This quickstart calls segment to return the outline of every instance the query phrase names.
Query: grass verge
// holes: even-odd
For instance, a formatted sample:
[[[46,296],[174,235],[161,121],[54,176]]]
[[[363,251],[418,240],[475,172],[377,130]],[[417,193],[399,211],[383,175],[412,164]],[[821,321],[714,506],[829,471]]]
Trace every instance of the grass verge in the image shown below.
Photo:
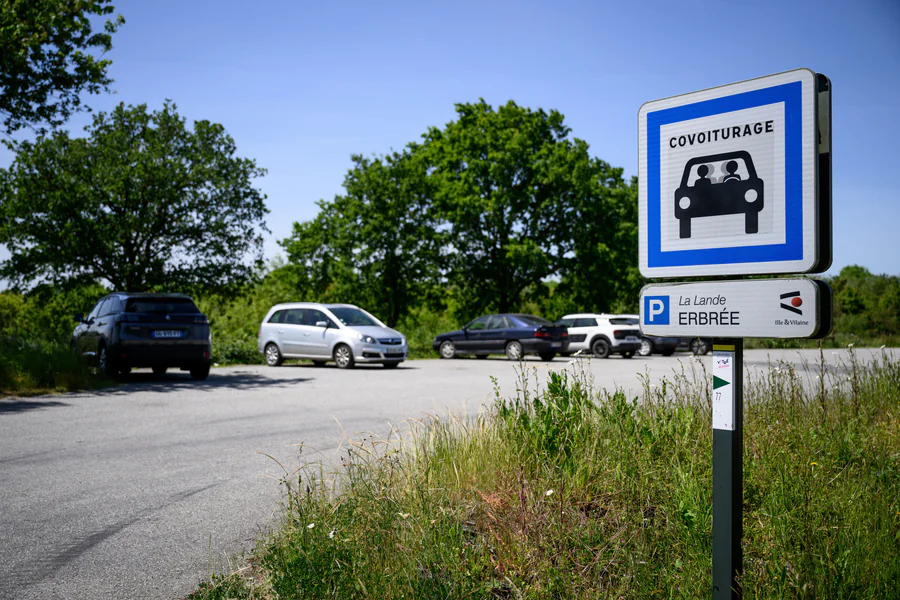
[[[50,392],[71,391],[96,387],[100,382],[100,378],[92,372],[87,363],[66,347],[48,342],[28,342],[11,338],[2,338],[0,342],[0,394],[32,395]]]
[[[249,568],[205,581],[191,599],[256,598],[709,598],[711,574],[711,423],[708,376],[692,379],[682,372],[654,387],[646,382],[641,398],[595,391],[585,372],[553,372],[543,390],[523,370],[515,397],[505,399],[498,388],[492,409],[472,420],[434,418],[414,422],[403,436],[352,444],[336,474],[314,464],[286,478],[283,522],[275,534],[260,542]],[[864,366],[851,354],[850,362],[833,368],[821,363],[800,374],[787,364],[773,364],[766,374],[745,380],[744,537],[744,590],[749,598],[887,598],[900,589],[900,363],[886,355]]]

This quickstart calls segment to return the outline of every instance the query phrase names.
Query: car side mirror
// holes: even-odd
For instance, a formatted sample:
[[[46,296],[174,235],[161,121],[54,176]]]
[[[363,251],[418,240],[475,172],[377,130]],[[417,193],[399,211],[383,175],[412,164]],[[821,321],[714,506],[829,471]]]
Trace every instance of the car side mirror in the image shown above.
[[[79,323],[83,323],[84,321],[84,314],[82,313],[77,313],[73,314],[73,320]]]
[[[317,321],[316,324],[317,327],[328,328],[329,326],[328,322],[326,321]]]

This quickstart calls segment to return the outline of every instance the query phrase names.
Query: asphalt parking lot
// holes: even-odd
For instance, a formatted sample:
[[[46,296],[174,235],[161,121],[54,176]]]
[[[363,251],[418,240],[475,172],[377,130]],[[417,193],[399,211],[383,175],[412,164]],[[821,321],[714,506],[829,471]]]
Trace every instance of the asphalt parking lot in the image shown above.
[[[300,364],[279,367],[243,366],[214,369],[207,381],[192,381],[186,373],[175,372],[155,381],[149,371],[134,372],[125,383],[99,391],[26,398],[0,398],[0,532],[0,598],[182,598],[212,572],[234,566],[234,556],[247,549],[278,514],[282,468],[294,469],[304,460],[333,464],[345,436],[386,435],[392,426],[428,414],[475,414],[494,397],[495,381],[504,396],[513,396],[522,373],[516,364],[499,358],[408,361],[393,371],[374,365],[348,370]],[[652,383],[675,372],[702,373],[695,357],[683,353],[672,357],[593,360],[557,359],[550,363],[530,359],[524,364],[529,381],[543,382],[549,369],[583,370],[599,387],[622,387],[637,393],[642,375]],[[815,351],[746,352],[746,366],[751,369],[765,368],[770,361],[787,360],[799,367],[817,360]],[[842,359],[844,353],[825,353],[830,361]]]

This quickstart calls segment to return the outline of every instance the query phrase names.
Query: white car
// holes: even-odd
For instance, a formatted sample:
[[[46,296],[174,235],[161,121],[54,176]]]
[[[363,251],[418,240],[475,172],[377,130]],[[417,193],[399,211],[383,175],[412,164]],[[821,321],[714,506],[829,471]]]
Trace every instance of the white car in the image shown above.
[[[599,313],[580,313],[567,315],[558,320],[557,324],[567,326],[569,334],[569,345],[567,354],[580,353],[588,353],[599,358],[606,358],[611,354],[620,354],[625,358],[631,358],[641,348],[641,333],[639,327],[633,324],[632,320],[624,316]]]
[[[381,364],[388,368],[394,368],[406,359],[408,347],[406,338],[394,329],[389,328],[369,313],[355,306],[347,304],[325,304],[304,302],[279,304],[270,308],[260,327],[258,335],[258,349],[264,356],[268,366],[280,366],[285,358],[311,359],[315,366],[322,366],[328,361],[334,361],[338,368],[351,368],[358,363],[372,363]]]

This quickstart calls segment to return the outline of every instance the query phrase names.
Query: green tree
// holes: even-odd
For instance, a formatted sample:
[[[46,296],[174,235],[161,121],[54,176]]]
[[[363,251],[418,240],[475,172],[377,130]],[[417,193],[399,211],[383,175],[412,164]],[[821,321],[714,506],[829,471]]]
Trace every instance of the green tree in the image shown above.
[[[237,157],[235,143],[221,125],[198,120],[190,130],[172,103],[166,103],[160,111],[148,112],[146,106],[118,106],[111,114],[99,113],[86,129],[88,138],[73,138],[63,131],[39,136],[36,141],[18,143],[16,159],[8,170],[0,171],[0,243],[6,244],[12,256],[0,265],[0,275],[19,287],[37,281],[53,282],[107,280],[113,288],[127,291],[203,289],[226,291],[253,278],[254,270],[261,265],[266,197],[252,184],[265,173],[253,160]]]
[[[111,49],[112,35],[125,20],[120,16],[104,22],[102,33],[93,31],[91,18],[110,14],[115,10],[108,0],[0,0],[0,112],[7,135],[26,125],[46,123],[54,127],[64,123],[71,114],[83,108],[81,97],[83,93],[95,94],[108,89],[111,81],[106,71],[111,61],[93,56],[94,51],[101,55]]]
[[[548,277],[568,277],[568,289],[596,305],[607,306],[615,300],[616,287],[612,282],[623,276],[627,266],[636,262],[636,203],[629,187],[622,182],[621,171],[589,156],[587,142],[572,137],[561,113],[520,107],[511,101],[495,110],[482,100],[474,104],[457,104],[458,119],[441,129],[431,128],[424,137],[439,212],[449,227],[450,251],[447,276],[456,292],[460,312],[468,315],[493,310],[507,312],[518,308],[526,291],[541,292]]]
[[[574,255],[569,257],[563,268],[557,294],[567,300],[568,308],[565,312],[589,311],[637,313],[640,289],[645,281],[640,274],[637,262],[638,250],[638,225],[637,180],[633,177],[629,185],[624,182],[621,168],[613,168],[603,161],[597,160],[591,192],[575,200],[571,217]]]
[[[281,242],[295,271],[298,286],[324,300],[360,303],[391,325],[395,325],[414,305],[435,300],[436,285],[440,275],[440,258],[443,236],[438,231],[438,220],[430,195],[426,170],[428,166],[414,145],[406,151],[379,158],[352,157],[354,164],[344,180],[345,194],[337,196],[330,202],[319,202],[320,213],[313,221],[295,224],[292,236]]]

